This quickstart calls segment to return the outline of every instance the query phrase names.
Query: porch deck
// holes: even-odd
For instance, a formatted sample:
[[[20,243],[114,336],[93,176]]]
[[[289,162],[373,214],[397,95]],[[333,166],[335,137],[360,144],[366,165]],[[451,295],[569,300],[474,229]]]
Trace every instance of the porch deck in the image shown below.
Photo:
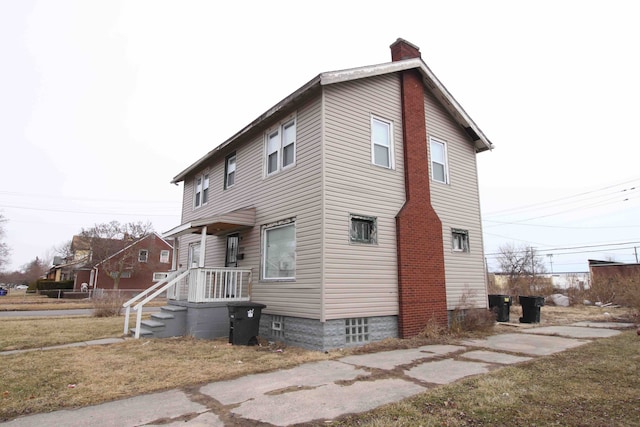
[[[225,302],[240,301],[249,301],[251,296],[251,289],[252,271],[248,269],[243,269],[220,267],[209,268],[203,267],[195,267],[187,270],[175,271],[166,278],[123,304],[125,312],[124,334],[129,334],[130,309],[137,311],[136,326],[130,330],[138,339],[143,331],[142,313],[144,305],[166,291],[167,299],[179,303],[187,303],[177,305],[200,306],[206,306],[210,304],[217,306],[223,306]],[[158,323],[169,318],[157,316],[157,320],[145,321],[158,327]],[[173,333],[173,335],[187,335],[188,329],[179,333]]]

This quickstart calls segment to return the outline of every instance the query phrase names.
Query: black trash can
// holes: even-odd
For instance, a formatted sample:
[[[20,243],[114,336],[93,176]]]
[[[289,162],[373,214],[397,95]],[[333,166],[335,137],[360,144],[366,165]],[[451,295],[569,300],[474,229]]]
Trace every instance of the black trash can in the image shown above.
[[[523,317],[519,318],[520,323],[540,323],[540,307],[544,306],[544,297],[538,296],[519,296],[519,301],[523,311]]]
[[[232,302],[227,304],[228,308],[230,328],[229,329],[229,343],[236,345],[256,345],[259,332],[259,326],[261,314],[261,310],[267,305],[244,301],[242,302]]]
[[[512,304],[512,298],[507,295],[488,295],[489,303],[489,307],[496,315],[496,320],[499,322],[509,322],[510,318],[510,307]]]

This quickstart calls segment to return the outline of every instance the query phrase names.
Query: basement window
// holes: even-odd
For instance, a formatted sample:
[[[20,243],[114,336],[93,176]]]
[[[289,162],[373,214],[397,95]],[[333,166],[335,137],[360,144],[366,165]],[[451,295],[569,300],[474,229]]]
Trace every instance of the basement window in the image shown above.
[[[365,343],[369,342],[368,318],[351,318],[349,319],[345,319],[345,336],[347,344],[354,343]]]
[[[276,315],[272,316],[271,328],[272,336],[275,338],[283,338],[284,336],[284,320],[283,316],[279,316]]]

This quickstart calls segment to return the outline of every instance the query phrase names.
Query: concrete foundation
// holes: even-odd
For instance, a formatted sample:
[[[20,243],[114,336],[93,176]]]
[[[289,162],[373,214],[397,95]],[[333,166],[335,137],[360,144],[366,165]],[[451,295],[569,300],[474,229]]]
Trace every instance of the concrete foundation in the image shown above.
[[[289,345],[315,350],[323,351],[360,345],[388,338],[398,337],[398,327],[397,316],[366,317],[368,329],[368,341],[347,343],[345,319],[338,319],[321,322],[319,320],[285,316],[278,316],[281,320],[282,331],[272,330],[273,315],[263,313],[260,324],[260,337],[272,341],[282,341]],[[277,332],[280,332],[281,336],[277,336]]]

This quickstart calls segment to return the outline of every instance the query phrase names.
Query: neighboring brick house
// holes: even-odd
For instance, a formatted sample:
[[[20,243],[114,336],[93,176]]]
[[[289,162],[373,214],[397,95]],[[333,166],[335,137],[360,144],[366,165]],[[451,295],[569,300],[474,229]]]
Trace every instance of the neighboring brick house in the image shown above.
[[[92,289],[103,289],[108,290],[114,288],[114,279],[105,267],[111,261],[125,257],[127,265],[117,287],[121,290],[142,290],[165,278],[171,269],[172,264],[173,248],[169,243],[156,233],[152,233],[129,245],[123,246],[121,241],[112,241],[113,254],[102,262],[95,264],[91,259],[91,250],[89,241],[85,238],[85,245],[81,244],[82,236],[74,236],[74,242],[79,238],[77,247],[82,257],[74,262],[81,263],[74,268],[74,290],[80,291],[84,282]],[[100,239],[103,247],[107,239]]]
[[[360,344],[388,337],[411,337],[423,331],[431,319],[446,326],[449,314],[464,298],[471,307],[485,308],[487,303],[476,155],[494,147],[422,60],[418,47],[400,38],[391,45],[392,62],[320,74],[176,176],[172,183],[184,183],[182,224],[163,234],[165,238],[176,238],[177,261],[181,269],[233,268],[251,270],[251,300],[266,304],[262,317],[260,336],[314,349],[326,349]],[[207,300],[223,302],[221,298]]]

